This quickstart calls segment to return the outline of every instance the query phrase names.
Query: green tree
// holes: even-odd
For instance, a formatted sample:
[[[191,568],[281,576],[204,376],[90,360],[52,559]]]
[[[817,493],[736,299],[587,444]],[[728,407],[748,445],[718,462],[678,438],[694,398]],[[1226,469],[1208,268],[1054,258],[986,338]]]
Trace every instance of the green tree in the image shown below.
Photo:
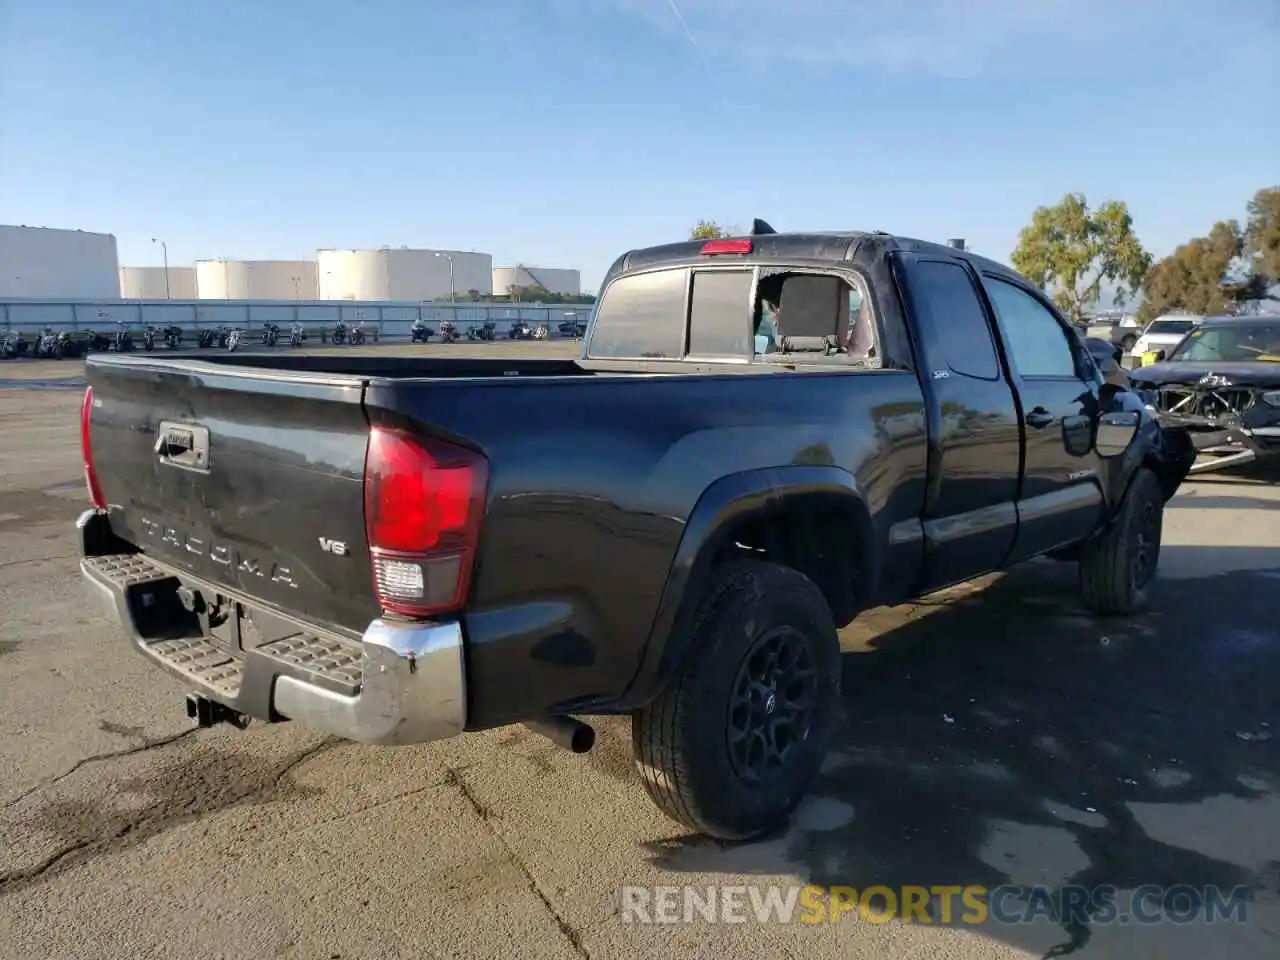
[[[512,299],[521,302],[551,302],[553,295],[549,290],[537,284],[529,285],[515,285],[509,288],[509,293]]]
[[[593,304],[596,298],[594,294],[587,293],[575,294],[554,293],[539,285],[511,285],[506,291],[490,295],[477,292],[472,299],[477,302],[492,303],[503,303],[514,302],[518,303],[539,302],[546,304]]]
[[[1021,231],[1017,247],[1011,255],[1013,266],[1051,295],[1073,322],[1083,322],[1087,311],[1099,302],[1104,281],[1115,285],[1115,300],[1121,304],[1138,289],[1151,265],[1151,258],[1133,232],[1132,219],[1124,202],[1108,201],[1092,212],[1083,194],[1068,194],[1058,205],[1041,207],[1033,212],[1031,223]]]
[[[1244,247],[1251,261],[1253,272],[1261,276],[1268,285],[1280,282],[1280,187],[1272,187],[1259,190],[1247,205],[1248,218],[1244,233]]]
[[[699,220],[692,229],[690,235],[690,240],[706,240],[722,238],[728,235],[726,231],[718,224],[713,221],[703,220]]]
[[[1211,315],[1237,312],[1247,302],[1268,299],[1269,280],[1265,272],[1265,247],[1253,254],[1250,232],[1233,219],[1217,222],[1206,236],[1193,238],[1153,265],[1143,284],[1144,300],[1138,316],[1144,321],[1171,312]],[[1261,227],[1252,236],[1256,238],[1265,236]]]

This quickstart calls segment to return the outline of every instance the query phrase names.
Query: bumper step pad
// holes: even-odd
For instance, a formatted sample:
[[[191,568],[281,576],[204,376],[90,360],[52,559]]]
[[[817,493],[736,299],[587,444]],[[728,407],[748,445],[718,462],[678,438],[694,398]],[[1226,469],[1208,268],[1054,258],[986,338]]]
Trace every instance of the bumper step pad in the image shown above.
[[[182,638],[184,639],[148,641],[144,651],[151,656],[163,661],[174,670],[188,676],[198,683],[212,688],[222,695],[233,699],[238,697],[244,670],[244,661],[232,656],[222,648],[203,638]]]
[[[356,644],[336,639],[323,638],[301,633],[273,641],[254,648],[259,652],[281,663],[293,665],[323,677],[331,683],[349,689],[353,694],[360,688],[362,676],[362,655],[360,647]]]
[[[301,632],[267,642],[243,651],[232,650],[208,637],[189,635],[173,637],[172,632],[151,638],[144,633],[137,640],[141,652],[165,665],[169,670],[231,700],[238,698],[249,655],[268,657],[296,675],[308,675],[325,686],[352,697],[359,691],[362,677],[362,652],[359,643]],[[175,596],[181,584],[179,577],[140,554],[117,554],[84,559],[85,574],[125,592],[129,608],[138,611],[140,621],[148,610],[156,607],[164,593]]]
[[[350,741],[387,746],[427,743],[457,736],[467,730],[467,684],[462,623],[456,618],[434,621],[372,619],[357,640],[325,625],[312,625],[249,601],[233,614],[245,618],[213,626],[190,592],[198,590],[207,603],[214,602],[219,586],[188,575],[137,552],[121,552],[128,546],[112,532],[107,513],[86,509],[76,521],[81,543],[81,573],[92,598],[102,603],[131,646],[152,663],[189,686],[188,705],[208,700],[244,717],[269,721],[290,720]]]

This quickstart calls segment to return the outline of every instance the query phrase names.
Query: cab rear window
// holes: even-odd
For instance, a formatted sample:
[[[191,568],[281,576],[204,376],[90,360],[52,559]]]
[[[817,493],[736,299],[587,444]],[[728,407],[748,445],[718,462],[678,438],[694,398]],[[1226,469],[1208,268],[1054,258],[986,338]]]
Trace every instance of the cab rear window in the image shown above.
[[[689,270],[656,270],[622,277],[610,284],[597,307],[588,354],[592,358],[640,359],[679,359],[684,351],[685,307]]]
[[[685,356],[716,358],[746,358],[751,355],[752,333],[751,329],[753,270],[692,270],[684,268],[655,271],[622,277],[609,286],[598,308],[589,351],[592,358],[636,359],[679,359]],[[686,316],[690,317],[687,345],[685,340]]]
[[[693,276],[691,297],[688,354],[692,356],[746,358],[752,353],[752,332],[751,327],[753,271],[745,270],[696,271]]]
[[[591,359],[695,359],[748,361],[754,356],[802,350],[801,341],[832,339],[843,343],[842,355],[855,348],[859,358],[872,351],[875,336],[869,306],[861,291],[837,276],[782,268],[716,268],[678,267],[621,276],[606,287],[597,308],[586,356]],[[814,356],[830,356],[830,351],[821,351]]]

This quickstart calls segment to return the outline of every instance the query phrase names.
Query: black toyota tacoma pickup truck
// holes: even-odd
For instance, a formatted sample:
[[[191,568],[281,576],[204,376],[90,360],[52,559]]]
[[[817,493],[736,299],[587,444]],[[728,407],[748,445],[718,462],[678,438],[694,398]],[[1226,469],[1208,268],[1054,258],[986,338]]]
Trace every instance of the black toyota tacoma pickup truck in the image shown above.
[[[583,715],[630,714],[636,759],[651,798],[671,817],[713,837],[749,839],[784,823],[817,775],[839,711],[840,629],[869,607],[896,603],[1043,555],[1078,563],[1084,604],[1101,614],[1129,614],[1143,607],[1158,559],[1163,511],[1195,457],[1185,433],[1161,428],[1134,394],[1110,382],[1067,322],[1031,283],[1000,264],[950,247],[877,233],[780,234],[759,222],[750,236],[631,250],[609,268],[577,360],[269,355],[90,357],[82,416],[83,455],[91,508],[79,519],[84,576],[142,655],[186,685],[188,711],[200,723],[292,720],[353,741],[399,746],[521,722],[580,752],[594,742]]]

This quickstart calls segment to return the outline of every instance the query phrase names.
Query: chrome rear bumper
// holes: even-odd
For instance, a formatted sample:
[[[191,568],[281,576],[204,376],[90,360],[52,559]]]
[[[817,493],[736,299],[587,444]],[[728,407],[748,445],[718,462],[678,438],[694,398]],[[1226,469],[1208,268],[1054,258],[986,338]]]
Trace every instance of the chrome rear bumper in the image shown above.
[[[369,744],[402,745],[445,739],[462,733],[466,723],[466,692],[462,629],[457,622],[423,623],[373,619],[358,641],[298,622],[297,632],[248,649],[233,648],[193,627],[191,616],[182,606],[177,591],[192,580],[138,553],[95,553],[88,545],[106,540],[89,529],[107,519],[91,509],[77,520],[82,542],[81,574],[89,589],[141,655],[184,682],[190,690],[245,715],[267,720],[289,719],[342,738]],[[212,595],[217,586],[205,586]]]

